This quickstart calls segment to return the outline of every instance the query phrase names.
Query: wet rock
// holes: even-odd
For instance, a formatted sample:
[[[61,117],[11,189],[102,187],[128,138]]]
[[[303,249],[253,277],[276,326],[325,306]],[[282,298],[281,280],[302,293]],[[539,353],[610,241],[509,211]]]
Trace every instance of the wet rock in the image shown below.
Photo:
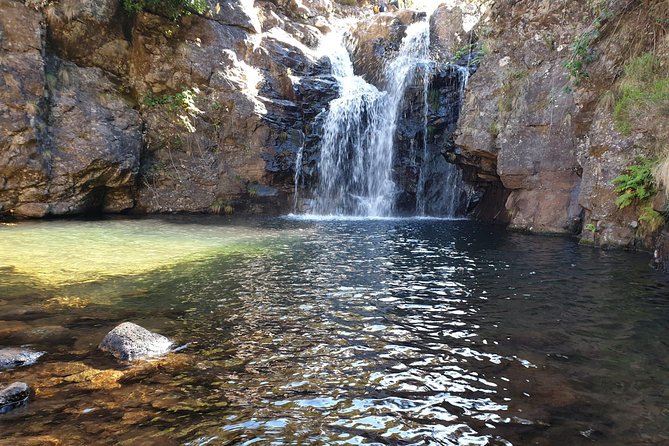
[[[119,212],[132,208],[140,212],[216,212],[232,204],[261,202],[273,209],[291,193],[294,161],[314,101],[294,103],[298,82],[314,74],[321,65],[310,50],[317,44],[326,23],[333,6],[330,0],[255,2],[250,0],[208,1],[209,12],[181,17],[178,23],[152,13],[138,13],[131,19],[119,0],[102,0],[98,2],[51,2],[38,11],[19,1],[0,2],[0,129],[0,213],[23,217],[37,217],[95,212]],[[198,91],[190,111],[162,103],[190,89]],[[276,189],[270,198],[251,193],[249,183]]]
[[[50,344],[60,344],[72,342],[73,338],[73,331],[62,326],[52,325],[32,328],[24,332],[18,333],[11,338],[21,344],[34,344],[47,342]]]
[[[20,382],[14,382],[0,391],[0,414],[8,412],[24,404],[28,399],[30,395],[30,388],[26,383]]]
[[[13,335],[21,332],[31,327],[27,323],[19,321],[10,321],[0,320],[0,336],[4,337]]]
[[[669,272],[669,225],[665,225],[658,237],[656,243],[656,248],[653,253],[654,255],[653,262],[657,267]]]
[[[70,383],[76,384],[78,388],[89,390],[107,389],[120,387],[119,381],[123,376],[123,371],[108,369],[104,370],[91,368],[87,367],[86,369],[78,373],[66,376],[63,380]]]
[[[25,436],[15,437],[10,439],[4,440],[0,440],[0,446],[13,446],[17,445],[28,446],[61,446],[62,442],[57,438],[53,436],[49,435],[39,435],[37,436]]]
[[[32,216],[42,216],[45,212],[37,206],[28,206],[30,196],[35,190],[44,192],[47,175],[43,167],[43,157],[37,147],[41,128],[44,124],[42,110],[45,91],[44,61],[42,55],[42,28],[40,24],[41,14],[16,1],[2,1],[0,5],[0,70],[3,74],[0,78],[0,145],[0,212],[12,213],[18,202],[25,203],[24,212]],[[25,194],[25,199],[20,199],[20,194]]]
[[[382,86],[385,81],[384,70],[386,62],[394,52],[398,50],[405,33],[407,26],[423,18],[424,14],[403,10],[395,14],[379,14],[361,22],[353,29],[350,38],[350,44],[352,48],[352,60],[355,72],[360,74],[366,81],[378,87]]]
[[[20,348],[0,348],[0,369],[6,369],[31,365],[35,363],[45,352],[36,352],[28,349]]]
[[[118,359],[125,361],[131,361],[159,356],[166,354],[170,349],[173,344],[167,337],[152,332],[140,326],[130,322],[124,322],[116,327],[106,335],[98,347],[100,349],[111,354]]]
[[[55,77],[52,87],[53,96],[49,129],[53,145],[50,154],[49,212],[58,215],[98,210],[118,212],[133,206],[132,193],[139,168],[140,151],[142,146],[141,123],[138,113],[120,91],[117,81],[98,68],[81,68],[73,64],[56,60],[50,69]],[[78,103],[86,103],[87,107],[77,107]],[[81,122],[87,122],[86,126],[80,126]]]

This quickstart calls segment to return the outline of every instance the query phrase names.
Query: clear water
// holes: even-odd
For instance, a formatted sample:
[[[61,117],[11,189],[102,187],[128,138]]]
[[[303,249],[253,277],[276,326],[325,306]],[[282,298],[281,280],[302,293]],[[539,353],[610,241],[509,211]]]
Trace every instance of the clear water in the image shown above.
[[[669,280],[648,267],[649,255],[591,250],[568,239],[526,236],[471,222],[430,219],[322,220],[276,219],[241,222],[204,218],[43,222],[0,226],[0,345],[27,345],[47,353],[33,366],[0,372],[0,381],[25,380],[36,390],[28,406],[0,416],[0,439],[7,444],[45,444],[54,439],[62,444],[139,445],[322,444],[411,445],[669,445]],[[95,346],[110,328],[128,319],[173,338],[186,348],[164,359],[127,368],[97,352]]]

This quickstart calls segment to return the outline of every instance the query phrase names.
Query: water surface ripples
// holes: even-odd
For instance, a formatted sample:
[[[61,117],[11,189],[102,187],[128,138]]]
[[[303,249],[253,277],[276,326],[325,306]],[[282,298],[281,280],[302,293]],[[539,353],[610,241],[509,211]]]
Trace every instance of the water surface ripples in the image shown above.
[[[504,445],[667,444],[669,427],[668,380],[669,281],[647,267],[648,255],[598,251],[582,247],[565,238],[529,237],[470,222],[433,220],[311,221],[276,219],[231,226],[214,219],[146,222],[146,231],[158,232],[162,247],[190,232],[196,242],[229,229],[238,237],[253,241],[253,249],[220,250],[203,243],[208,252],[155,270],[77,286],[67,292],[82,298],[95,292],[116,298],[75,308],[42,307],[62,290],[42,286],[1,288],[10,297],[0,302],[12,321],[35,327],[58,324],[69,330],[61,345],[32,343],[48,352],[35,376],[45,376],[55,364],[77,360],[100,369],[120,368],[92,350],[100,335],[118,321],[130,319],[190,345],[181,354],[189,359],[183,367],[165,367],[122,382],[116,391],[74,389],[63,385],[30,403],[22,414],[0,419],[1,429],[12,437],[46,433],[67,442],[89,435],[94,422],[101,444],[173,444]],[[8,378],[30,378],[27,368],[8,372]],[[85,222],[103,235],[109,222]],[[11,335],[6,343],[21,344],[21,336]],[[69,417],[52,411],[57,408],[68,408]],[[135,417],[136,423],[124,424],[123,419]]]

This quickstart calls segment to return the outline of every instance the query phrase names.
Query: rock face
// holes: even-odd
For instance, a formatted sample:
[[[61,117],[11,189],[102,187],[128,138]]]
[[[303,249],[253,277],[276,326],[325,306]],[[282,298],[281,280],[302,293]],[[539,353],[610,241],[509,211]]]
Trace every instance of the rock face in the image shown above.
[[[458,162],[471,168],[471,178],[481,190],[487,188],[489,197],[496,196],[498,210],[495,214],[506,213],[512,227],[537,232],[580,233],[583,241],[605,246],[652,247],[656,228],[651,229],[639,218],[643,211],[633,206],[618,210],[612,181],[640,156],[654,156],[653,146],[663,139],[663,126],[667,116],[636,123],[632,131],[624,135],[615,121],[613,109],[620,99],[619,87],[625,64],[650,50],[661,63],[666,63],[667,42],[666,25],[655,26],[640,2],[608,1],[598,9],[578,1],[556,2],[532,0],[525,2],[496,2],[475,30],[480,37],[484,54],[480,68],[468,83],[466,103],[458,126],[457,146]],[[666,2],[654,2],[651,9],[664,18],[667,14]],[[655,36],[634,32],[648,27]]]
[[[0,414],[8,412],[24,404],[28,399],[30,395],[30,388],[26,383],[20,382],[15,382],[0,390]]]
[[[309,81],[327,74],[328,66],[317,59],[313,50],[333,5],[327,1],[309,2],[306,7],[296,2],[209,1],[210,8],[201,15],[187,15],[175,20],[146,12],[128,13],[120,0],[93,2],[54,2],[43,9],[27,7],[22,0],[7,0],[0,4],[0,184],[0,214],[28,217],[133,210],[144,212],[221,212],[225,209],[274,212],[283,209],[292,186],[295,157],[310,132],[305,116],[315,115],[325,107],[327,95],[309,93],[311,86],[319,92],[334,85]]]
[[[430,43],[431,49],[434,55],[441,59],[448,59],[453,57],[460,52],[468,52],[475,43],[476,36],[473,33],[465,31],[464,21],[466,16],[460,6],[450,7],[444,5],[436,9],[430,17]]]
[[[425,13],[420,13],[409,10],[403,10],[396,14],[378,14],[360,21],[353,29],[348,42],[355,73],[361,76],[368,82],[382,89],[385,82],[384,69],[386,61],[391,58],[398,50],[403,37],[408,26],[425,17]]]
[[[124,322],[113,329],[104,337],[99,346],[99,349],[112,355],[118,359],[124,361],[131,361],[161,356],[169,352],[173,342],[164,336],[149,331],[140,326],[130,322]]]
[[[5,369],[23,366],[33,365],[45,352],[36,352],[28,349],[20,348],[0,348],[0,369]]]

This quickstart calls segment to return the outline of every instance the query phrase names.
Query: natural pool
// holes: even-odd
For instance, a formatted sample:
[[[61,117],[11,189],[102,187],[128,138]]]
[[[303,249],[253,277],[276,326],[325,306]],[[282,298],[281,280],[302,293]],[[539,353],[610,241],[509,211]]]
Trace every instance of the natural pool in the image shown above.
[[[23,379],[36,393],[27,406],[0,416],[0,444],[46,444],[197,445],[260,444],[606,445],[669,444],[669,279],[648,267],[649,255],[593,250],[566,238],[527,236],[467,221],[409,220],[310,221],[283,218],[238,222],[218,217],[52,221],[0,225],[0,346],[27,346],[47,353],[34,365],[0,372],[0,384]],[[127,368],[96,351],[96,346],[108,330],[126,319],[168,336],[187,347],[162,359]]]

